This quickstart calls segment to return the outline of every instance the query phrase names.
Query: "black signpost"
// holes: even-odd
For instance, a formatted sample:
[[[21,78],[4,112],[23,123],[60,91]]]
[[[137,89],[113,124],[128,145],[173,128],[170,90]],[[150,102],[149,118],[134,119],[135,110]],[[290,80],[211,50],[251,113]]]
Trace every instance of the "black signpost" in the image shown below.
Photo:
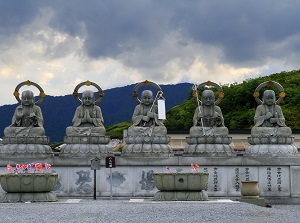
[[[110,198],[112,201],[112,168],[115,168],[115,157],[113,156],[110,156],[106,157],[106,168],[110,168]]]
[[[91,159],[91,169],[94,170],[94,200],[96,200],[96,170],[100,170],[100,159],[98,157],[94,157],[96,158]]]

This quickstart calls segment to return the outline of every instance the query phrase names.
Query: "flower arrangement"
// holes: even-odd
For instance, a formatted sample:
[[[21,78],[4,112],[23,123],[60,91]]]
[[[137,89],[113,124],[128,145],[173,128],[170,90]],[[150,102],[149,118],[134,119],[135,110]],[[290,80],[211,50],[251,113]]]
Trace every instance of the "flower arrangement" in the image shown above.
[[[197,164],[193,164],[192,162],[191,167],[194,172],[200,172],[198,171],[199,165]],[[172,173],[172,171],[167,165],[166,167],[167,171],[170,173]]]
[[[9,173],[17,173],[15,174],[22,173],[44,173],[45,171],[44,171],[42,163],[31,163],[29,164],[17,164],[15,165],[15,169],[9,164],[7,164],[7,169]],[[46,173],[48,173],[50,168],[51,168],[51,164],[47,163],[44,164],[45,169],[46,169]]]

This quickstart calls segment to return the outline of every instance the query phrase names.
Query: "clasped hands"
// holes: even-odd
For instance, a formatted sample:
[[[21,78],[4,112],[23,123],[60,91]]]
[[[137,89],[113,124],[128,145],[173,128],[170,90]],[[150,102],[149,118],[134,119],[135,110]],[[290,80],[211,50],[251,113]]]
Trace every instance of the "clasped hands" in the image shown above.
[[[149,122],[151,118],[152,120],[154,117],[154,112],[148,111],[147,114],[147,116],[143,116],[142,120],[146,122]]]
[[[88,110],[85,110],[84,117],[82,119],[82,123],[92,123],[93,122],[93,118],[91,118]]]
[[[265,120],[268,120],[269,119],[271,123],[277,123],[277,118],[273,118],[273,116],[271,112],[268,112],[265,116]]]

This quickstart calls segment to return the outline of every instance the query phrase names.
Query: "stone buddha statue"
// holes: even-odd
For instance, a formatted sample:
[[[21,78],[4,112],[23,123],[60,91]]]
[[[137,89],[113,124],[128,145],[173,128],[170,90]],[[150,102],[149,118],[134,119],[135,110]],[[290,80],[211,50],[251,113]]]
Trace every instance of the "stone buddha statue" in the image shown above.
[[[290,128],[285,125],[285,119],[283,115],[282,111],[279,105],[276,105],[275,91],[271,90],[265,90],[263,96],[262,104],[257,107],[256,110],[255,114],[254,121],[255,126],[253,127],[251,131],[251,136],[253,137],[268,136],[291,136],[292,132]]]
[[[66,135],[69,136],[105,136],[106,131],[103,124],[104,122],[101,110],[99,106],[95,105],[94,93],[89,90],[87,90],[82,93],[82,105],[78,106],[75,112],[75,114],[72,121],[73,125],[74,126],[67,127],[66,131]]]
[[[129,136],[140,135],[158,135],[163,136],[167,135],[167,130],[163,123],[163,121],[158,119],[158,113],[157,115],[158,110],[157,106],[153,104],[154,99],[153,96],[153,92],[149,90],[145,90],[142,92],[141,99],[141,103],[136,106],[132,117],[132,122],[133,122],[132,126],[128,128],[128,134]]]
[[[224,125],[224,121],[221,110],[219,106],[215,105],[215,99],[214,92],[211,90],[205,90],[202,92],[201,99],[202,104],[198,106],[195,111],[193,119],[193,125],[190,129],[190,135],[191,137],[214,136],[227,136],[228,134],[228,130]]]
[[[13,116],[11,125],[5,128],[4,133],[5,137],[26,137],[45,136],[45,131],[43,127],[43,119],[42,112],[39,106],[35,105],[33,91],[27,90],[22,92],[21,99],[21,104],[16,109]]]

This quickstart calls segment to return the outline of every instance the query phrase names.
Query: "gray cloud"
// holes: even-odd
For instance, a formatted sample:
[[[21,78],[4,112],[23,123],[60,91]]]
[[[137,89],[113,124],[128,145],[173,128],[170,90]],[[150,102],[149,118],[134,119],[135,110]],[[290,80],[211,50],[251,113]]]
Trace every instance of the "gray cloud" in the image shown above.
[[[86,1],[78,0],[55,0],[51,1],[41,0],[29,0],[25,1],[13,0],[0,0],[0,49],[2,53],[0,57],[0,78],[7,78],[9,73],[18,72],[20,79],[32,72],[40,72],[46,75],[44,79],[45,83],[59,82],[62,78],[67,83],[74,79],[83,80],[87,73],[100,80],[109,73],[111,83],[106,87],[114,87],[119,85],[122,81],[118,79],[118,75],[122,76],[131,74],[126,83],[148,79],[162,83],[174,83],[182,81],[200,81],[213,77],[226,82],[240,80],[244,77],[263,75],[269,72],[291,69],[299,69],[300,45],[300,20],[297,11],[300,7],[300,2],[296,0],[268,0],[256,1],[234,0],[223,1],[215,0],[191,0],[187,1],[175,0],[93,0]],[[40,76],[35,74],[35,78]]]
[[[223,60],[237,65],[248,63],[255,65],[264,63],[266,57],[276,57],[286,50],[291,51],[292,47],[284,48],[280,47],[272,48],[281,43],[290,36],[299,35],[300,20],[297,11],[300,7],[300,1],[273,1],[267,0],[258,2],[237,0],[233,1],[160,1],[156,0],[152,1],[135,0],[121,1],[114,0],[98,1],[94,0],[88,1],[73,0],[69,1],[1,1],[1,8],[0,25],[5,32],[15,33],[19,31],[21,27],[30,22],[44,7],[52,10],[54,14],[49,24],[53,28],[73,36],[85,37],[84,45],[87,54],[92,58],[110,57],[114,58],[125,52],[131,53],[132,51],[146,53],[162,43],[168,33],[180,30],[183,40],[178,40],[177,46],[188,44],[190,40],[204,44],[213,45],[223,50]]]

